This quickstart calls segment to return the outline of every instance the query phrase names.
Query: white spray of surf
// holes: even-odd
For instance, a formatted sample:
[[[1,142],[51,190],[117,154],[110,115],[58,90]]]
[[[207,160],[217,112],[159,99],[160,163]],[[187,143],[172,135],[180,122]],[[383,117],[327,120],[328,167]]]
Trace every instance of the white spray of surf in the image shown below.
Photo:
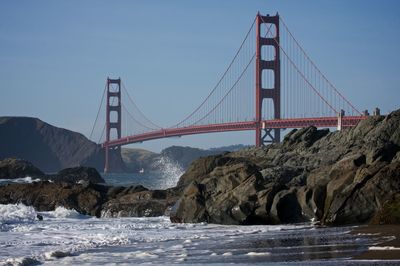
[[[37,178],[36,179],[32,179],[32,177],[28,176],[27,177],[11,179],[2,179],[0,180],[0,184],[17,183],[31,183],[41,181],[41,179]]]
[[[37,214],[33,207],[29,206],[26,206],[22,204],[8,204],[6,205],[0,205],[0,225],[6,225],[18,223],[31,222],[35,220],[37,216]]]
[[[72,209],[68,209],[64,207],[60,206],[53,211],[48,212],[44,212],[41,214],[45,217],[52,218],[67,218],[80,219],[89,218],[90,216],[83,215],[77,212],[76,210]]]
[[[160,173],[162,177],[162,181],[160,184],[160,188],[163,189],[169,188],[175,186],[179,180],[179,179],[184,172],[184,170],[182,166],[167,156],[161,156],[154,164],[155,168],[159,169]]]

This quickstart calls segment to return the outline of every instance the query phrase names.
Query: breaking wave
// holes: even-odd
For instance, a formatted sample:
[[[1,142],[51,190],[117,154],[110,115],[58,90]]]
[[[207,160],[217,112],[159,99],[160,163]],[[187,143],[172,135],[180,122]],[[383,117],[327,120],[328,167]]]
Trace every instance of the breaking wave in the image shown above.
[[[184,170],[182,166],[178,163],[167,156],[162,156],[154,163],[153,167],[159,169],[159,170],[162,177],[161,182],[158,186],[162,189],[165,189],[170,188],[175,186],[184,172]]]

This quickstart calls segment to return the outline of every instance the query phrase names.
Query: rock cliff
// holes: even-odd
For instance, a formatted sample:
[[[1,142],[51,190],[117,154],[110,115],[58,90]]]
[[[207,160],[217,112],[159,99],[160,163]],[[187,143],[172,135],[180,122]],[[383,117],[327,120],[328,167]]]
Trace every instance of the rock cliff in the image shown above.
[[[23,178],[28,176],[33,178],[44,175],[44,173],[30,162],[24,160],[13,158],[7,158],[3,160],[0,160],[0,179],[10,179]]]
[[[100,171],[103,171],[104,165],[104,153],[99,145],[87,139],[84,135],[68,130],[52,126],[36,118],[24,117],[0,117],[0,160],[5,158],[14,157],[29,161],[45,172],[56,172],[64,168],[80,166],[81,165],[94,167]],[[114,158],[117,170],[123,171],[123,164],[121,158]]]
[[[250,148],[235,152],[203,158],[195,161],[181,178],[177,186],[184,190],[171,215],[171,220],[175,222],[204,222],[228,224],[266,224],[289,223],[317,220],[329,225],[336,225],[366,223],[374,219],[381,223],[391,219],[383,215],[398,210],[395,200],[400,197],[400,110],[385,116],[371,117],[352,128],[341,131],[331,132],[310,127],[290,132],[281,143],[261,148]],[[387,212],[382,206],[386,206]]]

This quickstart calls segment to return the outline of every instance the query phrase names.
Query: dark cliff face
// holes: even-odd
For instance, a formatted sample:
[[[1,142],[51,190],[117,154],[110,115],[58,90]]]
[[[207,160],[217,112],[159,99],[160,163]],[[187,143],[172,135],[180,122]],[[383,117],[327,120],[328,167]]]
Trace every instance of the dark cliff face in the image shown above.
[[[39,168],[46,172],[56,172],[64,168],[77,166],[81,165],[94,167],[102,172],[104,165],[104,153],[100,146],[89,140],[83,135],[72,131],[52,126],[36,118],[24,117],[0,117],[0,159],[15,157],[30,161]]]
[[[33,177],[33,178],[41,176],[45,175],[44,174],[41,170],[36,167],[31,163],[27,161],[13,158],[7,158],[9,159],[0,160],[0,179],[8,179],[23,178],[27,176]]]

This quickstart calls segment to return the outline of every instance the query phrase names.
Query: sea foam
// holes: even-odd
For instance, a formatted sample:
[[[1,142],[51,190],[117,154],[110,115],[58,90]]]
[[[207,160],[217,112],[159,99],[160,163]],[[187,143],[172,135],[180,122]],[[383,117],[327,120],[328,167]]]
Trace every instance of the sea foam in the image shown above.
[[[22,204],[9,204],[5,205],[0,205],[0,224],[2,225],[7,224],[20,223],[27,222],[31,222],[37,219],[37,214],[33,207],[29,206],[26,206]]]
[[[28,176],[23,178],[7,179],[0,179],[0,184],[18,183],[29,183],[38,182],[42,180],[38,178],[34,179],[31,177]]]
[[[89,216],[83,215],[77,212],[76,210],[72,209],[68,209],[61,206],[59,206],[53,211],[48,212],[44,212],[43,215],[44,217],[55,218],[71,218],[75,219],[90,218]]]

